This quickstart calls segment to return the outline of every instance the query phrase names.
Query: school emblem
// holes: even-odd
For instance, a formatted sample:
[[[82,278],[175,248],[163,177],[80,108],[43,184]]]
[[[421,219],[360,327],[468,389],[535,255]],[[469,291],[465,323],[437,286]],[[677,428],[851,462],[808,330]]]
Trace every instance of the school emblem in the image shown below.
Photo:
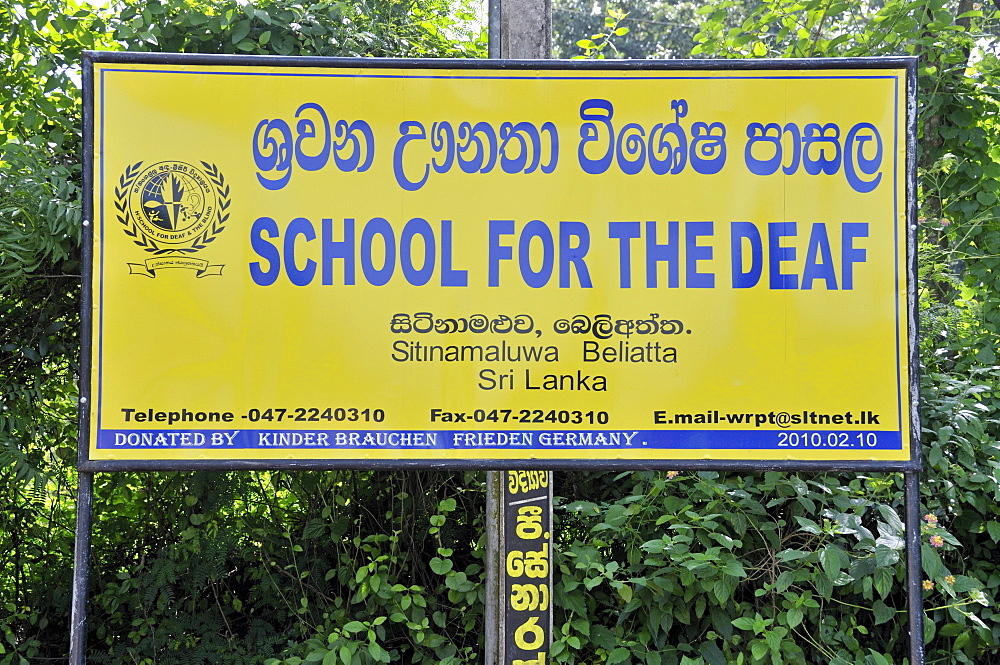
[[[115,203],[124,232],[134,243],[153,256],[141,264],[128,263],[131,274],[139,274],[152,278],[156,276],[156,269],[183,268],[195,270],[196,276],[221,275],[223,265],[211,265],[209,261],[191,255],[208,247],[224,229],[229,216],[229,188],[218,168],[212,164],[201,162],[201,167],[178,161],[163,161],[146,166],[141,161],[126,168],[115,190]]]

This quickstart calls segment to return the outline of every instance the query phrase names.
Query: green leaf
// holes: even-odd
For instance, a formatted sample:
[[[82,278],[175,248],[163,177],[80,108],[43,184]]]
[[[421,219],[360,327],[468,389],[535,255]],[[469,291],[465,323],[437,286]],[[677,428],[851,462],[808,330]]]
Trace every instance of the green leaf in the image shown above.
[[[809,556],[809,552],[799,550],[787,549],[789,550],[784,550],[778,553],[777,558],[781,561],[790,561],[805,558]]]
[[[379,662],[389,663],[391,659],[389,655],[381,646],[373,642],[368,645],[368,651],[372,658]]]
[[[879,599],[874,602],[872,606],[872,610],[874,615],[874,621],[875,625],[885,623],[893,619],[896,615],[896,611],[887,606],[883,601]]]
[[[819,525],[814,521],[804,517],[796,515],[795,518],[802,530],[808,533],[819,535],[821,532]]]
[[[433,572],[440,575],[446,574],[452,570],[454,566],[452,559],[444,559],[437,557],[433,557],[430,562],[430,566]]]
[[[847,555],[839,546],[831,544],[821,550],[819,556],[821,565],[826,573],[831,579],[835,579],[841,571],[849,566],[849,559]]]
[[[973,578],[963,575],[956,576],[956,581],[952,586],[955,592],[960,593],[967,593],[981,588],[980,584]]]
[[[606,662],[610,665],[622,662],[628,659],[630,655],[630,651],[623,647],[618,647],[610,653]]]
[[[865,658],[866,663],[870,662],[874,665],[892,665],[892,663],[881,654],[869,648],[869,655]],[[931,622],[924,622],[927,623],[933,623]]]
[[[959,203],[959,209],[968,217],[972,218],[979,209],[979,204],[975,201],[970,201],[966,200]]]
[[[938,552],[933,548],[927,545],[921,545],[921,558],[922,568],[927,578],[933,580],[947,574]]]
[[[728,665],[728,660],[718,646],[713,642],[703,642],[699,648],[700,653],[708,665]]]
[[[729,581],[724,578],[719,578],[713,585],[713,593],[715,596],[717,601],[720,605],[724,605],[731,597],[737,584]]]
[[[874,584],[876,589],[882,598],[887,597],[891,590],[894,581],[893,576],[892,569],[885,567],[881,567],[876,569],[873,576],[874,578]]]
[[[354,620],[347,623],[343,628],[344,632],[352,634],[366,630],[366,626],[362,622]]]
[[[953,622],[944,625],[938,630],[938,634],[943,637],[954,637],[968,630],[969,627]]]
[[[894,566],[899,560],[899,551],[880,545],[875,547],[875,560],[876,566],[881,567]]]
[[[888,506],[883,505],[879,505],[878,510],[885,523],[893,532],[893,534],[900,534],[904,532],[904,526],[902,521],[898,514],[893,509]]]
[[[650,553],[659,554],[663,552],[665,545],[663,539],[656,539],[647,541],[641,545],[642,549]]]
[[[736,577],[745,577],[746,573],[744,567],[736,560],[730,560],[723,566],[722,571],[724,573]]]
[[[803,611],[799,608],[793,607],[786,612],[786,620],[790,628],[794,628],[800,624],[804,617]]]
[[[251,20],[241,20],[234,26],[231,38],[231,42],[236,45],[243,41],[247,36],[251,29]]]
[[[774,591],[778,593],[784,593],[791,585],[795,579],[795,574],[791,571],[786,570],[780,574],[774,584]]]
[[[823,598],[830,599],[833,593],[833,582],[829,576],[824,573],[818,573],[813,576],[813,581],[817,591]]]
[[[773,631],[766,631],[764,634],[764,639],[772,653],[779,653],[780,651],[782,636],[777,629]]]

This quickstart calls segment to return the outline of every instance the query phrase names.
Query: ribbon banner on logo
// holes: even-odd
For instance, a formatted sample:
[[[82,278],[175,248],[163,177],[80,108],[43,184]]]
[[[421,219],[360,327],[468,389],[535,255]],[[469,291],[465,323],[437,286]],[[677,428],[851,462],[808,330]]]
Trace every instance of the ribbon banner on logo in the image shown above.
[[[181,268],[195,270],[197,277],[214,276],[221,275],[223,266],[211,266],[208,261],[202,259],[188,258],[170,258],[147,259],[141,264],[128,263],[130,274],[138,274],[155,279],[155,270],[170,268]]]

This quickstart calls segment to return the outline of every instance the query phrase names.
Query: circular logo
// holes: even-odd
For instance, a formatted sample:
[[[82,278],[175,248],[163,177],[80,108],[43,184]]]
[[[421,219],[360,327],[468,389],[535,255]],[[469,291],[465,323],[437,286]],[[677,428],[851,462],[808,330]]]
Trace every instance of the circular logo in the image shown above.
[[[161,161],[145,167],[139,162],[126,169],[115,192],[120,221],[125,227],[125,233],[147,251],[159,254],[170,252],[193,252],[201,249],[215,238],[228,218],[229,190],[217,168],[213,165],[203,162],[204,169],[180,161]]]

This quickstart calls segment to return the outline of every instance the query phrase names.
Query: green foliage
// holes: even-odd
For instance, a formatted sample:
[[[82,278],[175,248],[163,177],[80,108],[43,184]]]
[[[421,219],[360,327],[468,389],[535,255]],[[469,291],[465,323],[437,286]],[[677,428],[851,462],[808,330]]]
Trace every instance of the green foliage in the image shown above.
[[[327,606],[313,636],[290,649],[290,656],[266,661],[266,665],[298,665],[303,662],[341,663],[345,665],[369,665],[392,662],[432,662],[450,665],[480,661],[477,626],[482,622],[483,586],[482,552],[477,548],[467,549],[467,544],[480,542],[483,526],[479,520],[455,522],[450,513],[469,514],[479,513],[468,501],[480,499],[481,481],[466,475],[467,488],[434,504],[433,497],[443,495],[438,491],[416,498],[404,492],[396,497],[407,514],[416,517],[414,521],[387,514],[386,519],[395,519],[392,535],[369,536],[359,543],[366,556],[363,560],[342,560],[326,572],[326,580],[337,579],[344,588],[340,596]],[[414,507],[425,508],[427,512],[412,513]],[[474,486],[477,492],[470,497],[467,493]],[[458,512],[459,500],[464,510]]]
[[[1000,542],[1000,445],[1000,393],[997,389],[1000,367],[991,367],[972,371],[966,376],[926,373],[922,385],[923,407],[921,415],[923,426],[928,479],[925,488],[928,516],[924,530],[928,542],[923,549],[925,575],[935,584],[935,593],[944,601],[930,610],[930,630],[938,643],[955,650],[955,662],[972,663],[984,652],[1000,653],[1000,614],[996,609],[996,600],[1000,595],[1000,567],[994,555]],[[978,604],[949,607],[970,589],[974,591],[969,600]]]
[[[61,276],[78,276],[80,262],[74,258],[80,239],[81,214],[78,165],[53,164],[38,156],[36,145],[10,144],[4,154],[5,163],[0,172],[0,216],[5,222],[4,232],[0,239],[0,295],[12,296],[23,292],[29,280],[45,275],[46,270],[54,270]]]
[[[415,3],[402,0],[381,0],[353,3],[324,0],[301,4],[269,0],[245,3],[235,0],[225,0],[209,3],[182,2],[164,3],[133,0],[125,4],[115,23],[114,37],[134,50],[173,52],[265,54],[325,56],[484,57],[486,47],[485,32],[475,23],[473,9],[444,0]]]
[[[863,663],[867,657],[892,657],[907,653],[907,634],[900,613],[905,610],[902,558],[902,523],[897,514],[901,496],[893,478],[860,477],[843,484],[833,476],[805,477],[772,472],[757,476],[722,476],[713,472],[690,474],[625,473],[611,481],[634,483],[629,496],[612,500],[569,502],[559,533],[574,536],[570,547],[563,549],[556,591],[557,603],[565,609],[558,622],[561,645],[552,651],[559,663],[603,661],[660,665],[744,663]]]
[[[578,40],[575,44],[585,52],[581,55],[573,57],[577,59],[603,59],[607,57],[606,50],[617,54],[618,52],[613,40],[629,33],[629,28],[620,24],[627,15],[622,11],[609,7],[604,22],[603,31],[592,35],[588,38]]]
[[[69,0],[19,0],[0,4],[0,100],[0,145],[11,142],[32,144],[36,152],[56,155],[77,150],[79,94],[77,71],[81,52],[85,49],[102,48],[108,43],[102,40],[107,28],[104,19],[87,4]]]
[[[687,58],[695,45],[694,36],[698,32],[704,7],[717,4],[690,0],[553,0],[553,57],[572,57],[578,53],[578,41],[581,35],[590,35],[603,32],[609,12],[613,9],[619,11],[628,17],[624,25],[629,28],[629,33],[616,36],[614,56],[628,59]],[[740,25],[755,2],[739,0],[731,2],[719,18],[729,26]]]
[[[36,491],[43,491],[46,479],[41,469],[52,459],[61,474],[62,461],[75,457],[75,422],[73,417],[76,387],[72,380],[78,352],[78,327],[79,260],[75,256],[79,242],[80,214],[79,190],[74,181],[79,169],[50,163],[37,157],[31,147],[12,145],[5,153],[7,162],[0,167],[0,218],[4,222],[0,238],[0,479],[9,473],[8,482],[33,482]]]
[[[476,623],[481,620],[481,553],[475,548],[482,525],[477,521],[451,519],[453,514],[474,514],[482,479],[447,473],[412,474],[346,471],[302,474],[229,473],[102,475],[95,502],[100,509],[95,530],[95,569],[101,580],[92,600],[92,663],[154,662],[161,663],[341,662],[345,665],[395,661],[470,662],[476,660]]]
[[[656,665],[747,663],[800,664],[902,662],[908,653],[901,485],[898,476],[871,475],[853,478],[775,473],[724,476],[714,472],[691,474],[636,472],[613,477],[589,477],[576,482],[592,489],[604,486],[605,500],[567,502],[558,529],[562,542],[556,586],[558,643],[551,654],[556,662],[617,662]],[[991,433],[969,427],[980,434],[979,457],[966,474],[989,487],[977,513],[967,506],[958,516],[954,501],[930,484],[927,495],[942,498],[928,503],[948,518],[929,517],[924,530],[924,566],[927,577],[928,662],[966,662],[955,652],[974,656],[998,645],[1000,622],[988,602],[1000,572],[989,556],[982,553],[970,570],[968,555],[996,546],[997,527],[991,535],[981,521],[997,518],[995,424]],[[949,398],[929,400],[934,409],[949,410]],[[615,489],[629,483],[628,497]]]

